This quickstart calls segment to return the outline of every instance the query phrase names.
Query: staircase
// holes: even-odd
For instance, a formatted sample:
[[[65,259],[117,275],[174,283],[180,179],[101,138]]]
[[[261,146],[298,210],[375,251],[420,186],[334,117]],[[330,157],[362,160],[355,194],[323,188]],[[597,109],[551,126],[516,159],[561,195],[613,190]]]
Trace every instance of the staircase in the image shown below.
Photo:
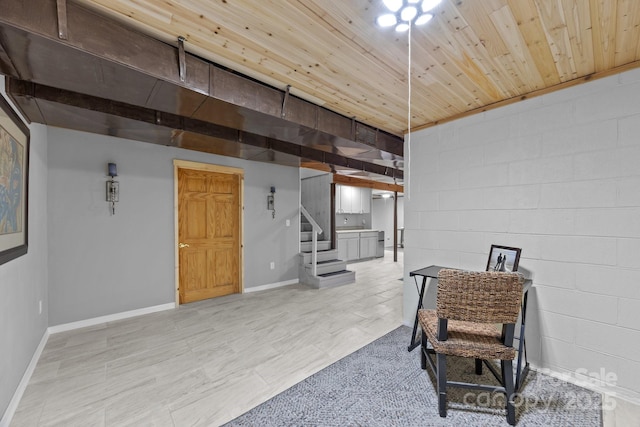
[[[314,288],[324,288],[338,286],[355,282],[355,272],[346,269],[346,261],[338,260],[338,253],[337,249],[330,249],[331,242],[327,240],[317,241],[317,255],[316,272],[314,276],[313,271],[313,226],[305,216],[301,212],[300,254],[299,273],[300,283],[308,285]]]

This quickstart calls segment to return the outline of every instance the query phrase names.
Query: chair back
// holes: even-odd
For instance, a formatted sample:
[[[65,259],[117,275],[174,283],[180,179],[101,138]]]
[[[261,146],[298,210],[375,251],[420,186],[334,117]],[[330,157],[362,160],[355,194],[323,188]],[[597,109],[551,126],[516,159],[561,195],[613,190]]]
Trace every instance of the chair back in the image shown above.
[[[505,324],[516,323],[520,308],[524,281],[524,277],[517,273],[493,272],[477,272],[447,269],[442,269],[438,275],[437,304],[437,318],[483,323],[500,323]]]

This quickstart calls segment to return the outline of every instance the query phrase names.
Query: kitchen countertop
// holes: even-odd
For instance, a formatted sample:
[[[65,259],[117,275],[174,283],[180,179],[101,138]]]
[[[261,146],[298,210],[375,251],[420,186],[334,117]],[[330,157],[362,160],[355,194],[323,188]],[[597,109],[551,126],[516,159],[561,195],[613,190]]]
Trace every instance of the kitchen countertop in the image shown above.
[[[373,229],[344,229],[340,230],[336,230],[336,233],[340,234],[341,233],[353,233],[372,232],[378,232],[381,230]]]

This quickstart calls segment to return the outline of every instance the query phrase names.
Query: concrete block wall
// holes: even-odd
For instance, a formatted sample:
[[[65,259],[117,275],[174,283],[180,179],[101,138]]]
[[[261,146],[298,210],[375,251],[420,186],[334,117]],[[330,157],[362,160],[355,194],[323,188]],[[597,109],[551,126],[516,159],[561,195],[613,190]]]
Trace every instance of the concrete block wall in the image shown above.
[[[405,196],[405,258],[404,321],[412,325],[417,299],[415,285],[408,275],[409,271],[432,264],[479,270],[485,269],[490,244],[500,244],[522,248],[521,268],[533,279],[534,285],[530,295],[527,341],[529,358],[534,365],[564,373],[575,373],[577,369],[615,374],[617,378],[608,388],[631,399],[640,397],[640,68],[412,133],[410,140],[410,163]],[[427,298],[434,298],[434,289],[429,289]]]

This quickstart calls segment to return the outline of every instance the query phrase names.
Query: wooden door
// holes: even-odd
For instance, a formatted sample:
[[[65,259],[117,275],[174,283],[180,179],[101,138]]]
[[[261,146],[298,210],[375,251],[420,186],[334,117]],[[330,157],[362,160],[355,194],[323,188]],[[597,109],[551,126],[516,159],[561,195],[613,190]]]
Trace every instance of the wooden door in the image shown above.
[[[241,212],[241,175],[203,170],[197,170],[178,167],[177,171],[178,201],[178,235],[179,303],[186,303],[240,292],[241,264],[241,236],[240,232]]]

